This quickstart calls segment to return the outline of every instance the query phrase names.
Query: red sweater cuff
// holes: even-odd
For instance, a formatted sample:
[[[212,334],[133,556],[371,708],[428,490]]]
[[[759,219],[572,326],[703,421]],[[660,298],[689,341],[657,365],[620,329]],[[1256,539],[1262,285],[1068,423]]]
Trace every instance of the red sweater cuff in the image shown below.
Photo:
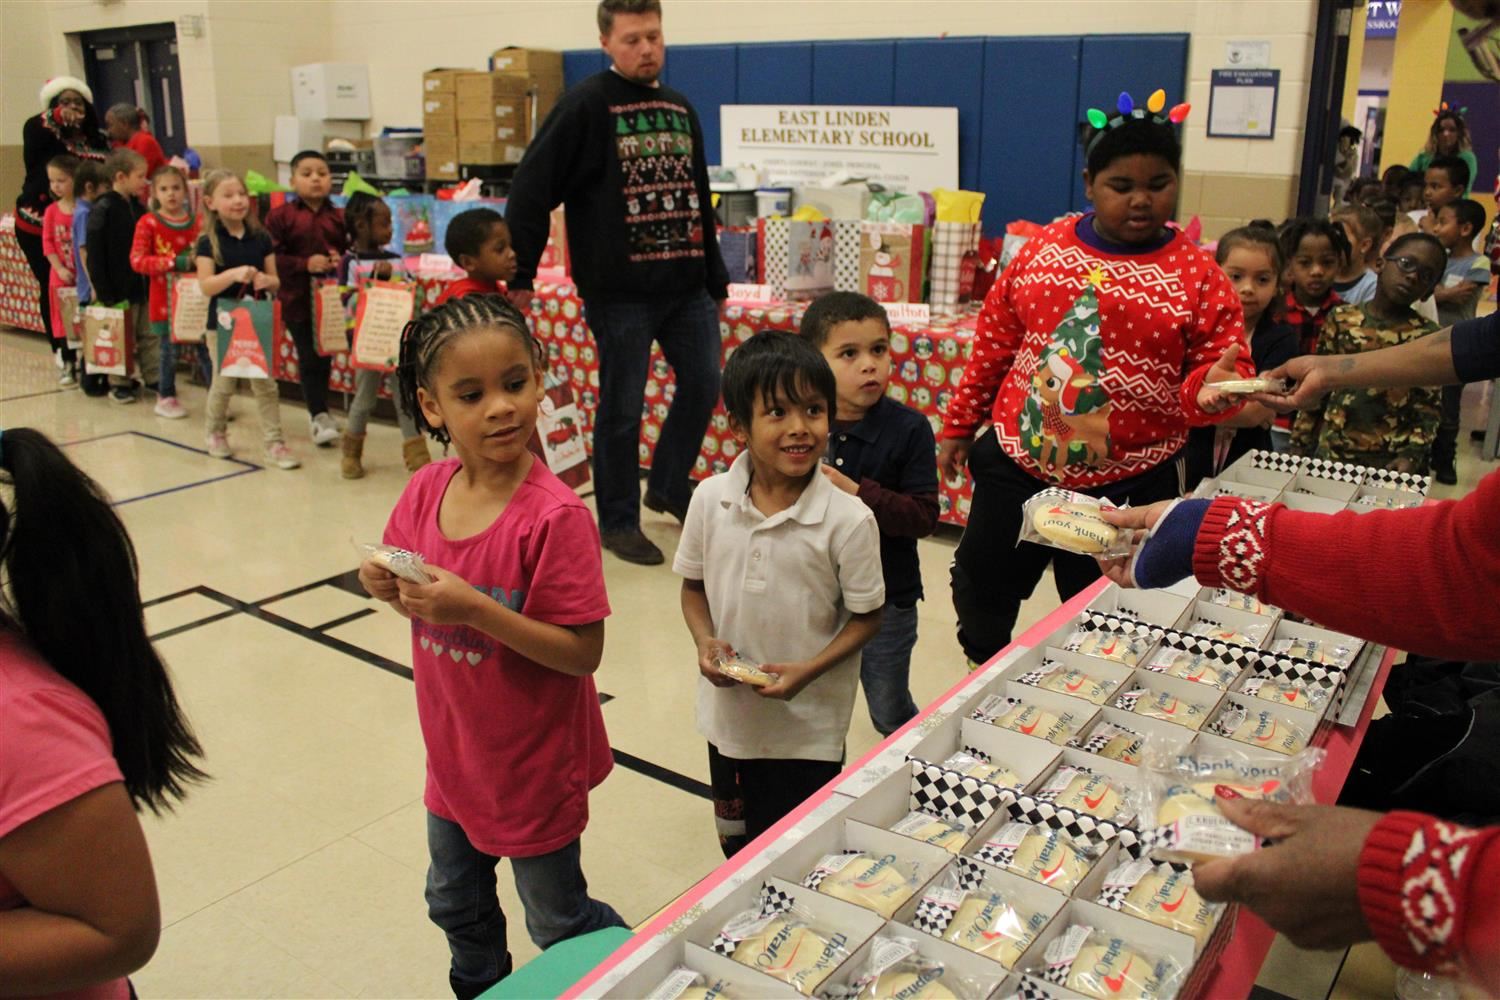
[[[1219,497],[1210,507],[1199,530],[1193,556],[1194,575],[1200,583],[1212,588],[1226,587],[1243,593],[1260,594],[1268,559],[1268,542],[1271,517],[1280,506],[1237,497]]]
[[[1435,971],[1440,956],[1431,952],[1424,955],[1416,950],[1406,925],[1403,885],[1404,858],[1411,846],[1413,838],[1430,817],[1410,812],[1393,812],[1384,816],[1370,832],[1360,854],[1357,879],[1358,894],[1363,914],[1376,942],[1397,965],[1421,971]]]

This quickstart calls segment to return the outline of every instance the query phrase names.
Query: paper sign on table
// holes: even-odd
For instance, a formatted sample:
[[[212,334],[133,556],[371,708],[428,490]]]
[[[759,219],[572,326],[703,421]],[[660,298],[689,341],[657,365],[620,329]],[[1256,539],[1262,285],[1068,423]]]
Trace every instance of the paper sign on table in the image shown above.
[[[769,284],[737,283],[729,283],[727,300],[738,303],[747,303],[768,304],[775,301],[774,290]]]
[[[931,313],[930,306],[926,303],[898,302],[886,302],[882,304],[887,314],[891,326],[925,326],[931,322]]]

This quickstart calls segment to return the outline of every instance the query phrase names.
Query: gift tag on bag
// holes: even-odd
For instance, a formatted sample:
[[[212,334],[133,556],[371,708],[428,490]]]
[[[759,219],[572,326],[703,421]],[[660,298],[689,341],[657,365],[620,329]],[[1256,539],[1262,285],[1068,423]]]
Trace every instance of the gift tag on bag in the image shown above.
[[[344,288],[334,281],[315,281],[312,286],[314,335],[318,354],[329,357],[349,351],[348,318],[343,301]]]
[[[203,295],[197,277],[188,275],[168,274],[168,285],[170,336],[172,342],[182,344],[204,342],[209,326],[209,315],[210,297]]]
[[[100,306],[89,306],[83,311],[84,333],[83,340],[85,367],[88,374],[101,375],[130,376],[134,371],[134,340],[129,321],[129,310]]]
[[[67,346],[75,350],[82,346],[81,321],[77,288],[72,286],[58,287],[55,294],[59,324],[64,332]]]
[[[408,286],[396,282],[374,281],[361,286],[351,359],[354,368],[392,372],[398,364],[402,330],[414,315],[415,295]]]
[[[225,376],[253,379],[271,379],[273,375],[271,362],[276,331],[280,321],[279,303],[274,300],[248,299],[219,301],[217,320],[217,349],[218,371]]]

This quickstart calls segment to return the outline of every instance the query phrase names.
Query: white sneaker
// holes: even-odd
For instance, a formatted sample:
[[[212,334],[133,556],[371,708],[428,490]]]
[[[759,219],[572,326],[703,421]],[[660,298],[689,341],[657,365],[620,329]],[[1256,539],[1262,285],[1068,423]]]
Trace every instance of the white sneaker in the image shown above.
[[[267,446],[266,451],[267,458],[279,468],[285,470],[292,470],[300,467],[300,463],[294,456],[290,448],[283,442],[276,442]]]
[[[59,388],[77,388],[78,382],[71,368],[65,368],[59,378],[58,382]]]
[[[226,434],[210,432],[206,437],[206,443],[208,452],[211,457],[222,459],[229,459],[232,455]]]
[[[183,419],[188,416],[188,412],[175,397],[161,397],[154,408],[154,413],[158,416],[168,419]]]
[[[322,447],[330,446],[341,439],[341,433],[331,415],[325,412],[310,417],[310,433],[312,442],[317,446]]]

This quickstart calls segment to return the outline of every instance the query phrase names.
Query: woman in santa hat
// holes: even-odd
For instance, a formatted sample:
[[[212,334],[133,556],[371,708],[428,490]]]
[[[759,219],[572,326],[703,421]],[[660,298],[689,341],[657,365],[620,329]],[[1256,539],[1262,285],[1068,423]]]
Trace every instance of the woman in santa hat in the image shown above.
[[[41,89],[38,97],[45,110],[26,121],[23,128],[23,149],[25,176],[22,189],[16,200],[16,239],[40,285],[40,309],[45,331],[52,331],[49,289],[50,265],[42,247],[43,214],[51,200],[46,163],[56,156],[68,153],[79,158],[102,161],[110,149],[92,106],[92,91],[83,81],[67,76],[51,78]]]

